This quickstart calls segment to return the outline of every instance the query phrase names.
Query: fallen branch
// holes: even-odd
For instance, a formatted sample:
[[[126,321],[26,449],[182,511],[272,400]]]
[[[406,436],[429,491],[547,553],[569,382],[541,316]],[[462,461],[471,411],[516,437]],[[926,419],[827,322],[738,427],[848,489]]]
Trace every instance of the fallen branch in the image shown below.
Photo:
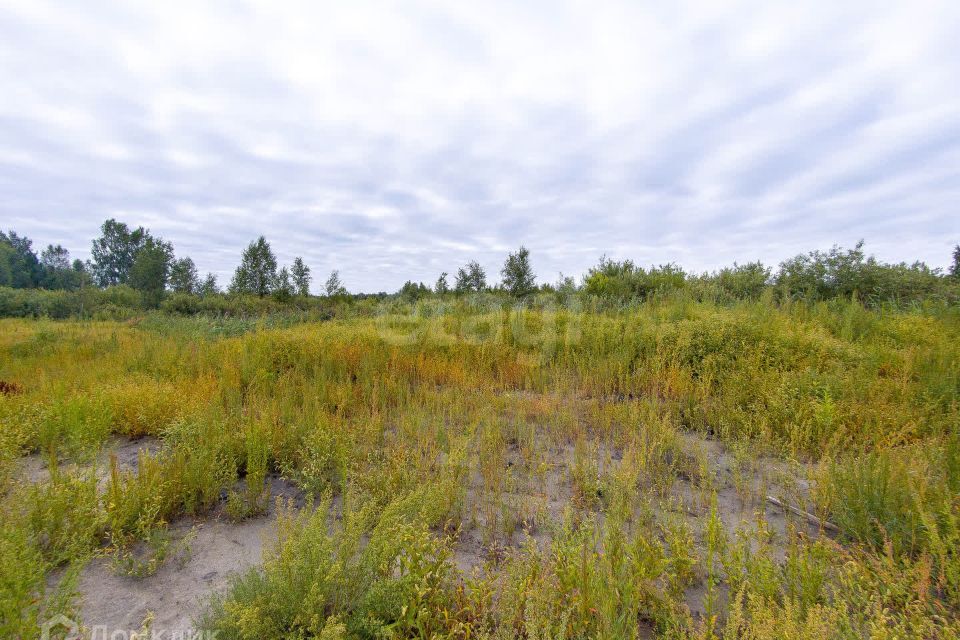
[[[839,527],[832,523],[821,519],[814,515],[791,505],[787,504],[772,496],[768,495],[767,501],[796,515],[804,518],[816,526],[839,534]]]

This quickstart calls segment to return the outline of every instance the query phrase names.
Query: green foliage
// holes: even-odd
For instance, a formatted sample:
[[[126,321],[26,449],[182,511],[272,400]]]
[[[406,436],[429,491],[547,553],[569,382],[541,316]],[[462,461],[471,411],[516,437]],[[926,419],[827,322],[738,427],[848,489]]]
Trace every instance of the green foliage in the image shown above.
[[[664,293],[685,287],[686,275],[677,265],[669,264],[653,267],[648,270],[637,266],[630,260],[618,262],[603,256],[597,266],[590,268],[584,280],[584,291],[591,295],[622,300],[635,299],[643,300],[657,293]]]
[[[103,289],[87,288],[73,291],[59,290],[54,291],[41,289],[15,289],[0,287],[0,317],[45,317],[57,319],[75,318],[122,319],[128,318],[137,310],[142,308],[142,295],[129,287],[122,285]]]
[[[82,561],[76,562],[67,567],[57,584],[48,586],[45,574],[51,567],[32,538],[30,529],[20,521],[5,514],[0,523],[0,603],[0,638],[35,638],[40,624],[53,616],[72,613],[70,603],[77,581],[79,571],[82,567]]]
[[[332,271],[324,285],[324,291],[328,297],[338,297],[347,295],[347,291],[340,278],[339,271],[335,270]]]
[[[32,241],[11,230],[6,233],[0,231],[0,285],[15,288],[28,288],[40,286],[43,280],[43,268],[32,248]]]
[[[436,282],[434,287],[434,291],[437,295],[442,296],[448,294],[450,290],[447,278],[448,278],[448,272],[442,272],[438,278]]]
[[[201,284],[200,283],[198,292],[200,296],[210,296],[219,293],[219,288],[217,284],[217,280],[215,274],[211,273],[208,273]]]
[[[163,298],[169,276],[170,268],[173,257],[173,249],[170,243],[154,238],[148,234],[136,254],[127,279],[130,286],[142,293],[144,304],[150,308],[158,307]]]
[[[71,264],[69,251],[59,244],[55,246],[51,244],[41,253],[40,263],[48,270],[66,270],[71,268]]]
[[[898,557],[930,554],[932,558],[939,586],[954,605],[960,605],[960,555],[957,551],[960,540],[960,503],[957,499],[960,481],[960,434],[954,431],[933,447],[929,444],[922,450],[915,447],[880,451],[830,462],[825,466],[817,494],[821,508],[839,528],[843,536],[862,542],[876,551],[893,553]]]
[[[241,520],[261,513],[266,509],[269,498],[269,488],[266,483],[269,458],[269,446],[265,432],[256,426],[251,426],[247,431],[245,438],[245,457],[243,466],[244,480],[244,492],[231,491],[228,497],[226,508],[228,515],[235,520]]]
[[[173,260],[170,265],[169,278],[170,289],[175,293],[198,294],[201,286],[198,273],[195,265],[192,259],[188,257]]]
[[[285,266],[278,271],[273,288],[273,297],[279,302],[284,303],[289,302],[295,293],[295,289],[288,268]]]
[[[280,511],[278,544],[260,569],[251,570],[235,582],[230,592],[215,599],[203,627],[219,632],[221,638],[257,639],[267,637],[335,637],[346,632],[361,638],[398,637],[431,637],[442,630],[446,621],[440,612],[452,607],[448,542],[431,535],[423,525],[395,517],[389,510],[369,524],[372,513],[354,513],[331,531],[326,517],[331,503],[323,502],[315,509],[296,514],[288,507]]]
[[[44,485],[35,485],[27,488],[24,503],[30,506],[27,521],[45,559],[54,567],[90,553],[102,532],[104,524],[103,514],[99,507],[96,479],[93,474],[75,475],[57,470],[54,462],[50,482]]]
[[[310,267],[306,265],[302,258],[298,256],[293,261],[290,271],[295,294],[301,296],[309,296],[310,293],[309,288],[312,277]]]
[[[144,245],[150,233],[141,226],[131,231],[126,224],[111,218],[105,221],[101,227],[101,236],[92,242],[93,275],[99,286],[104,287],[113,285],[126,284],[138,252]]]
[[[919,548],[922,523],[917,516],[914,495],[917,488],[910,484],[919,480],[910,460],[911,456],[883,451],[834,461],[826,469],[828,476],[821,484],[823,494],[821,500],[833,520],[844,534],[881,550],[887,541],[892,542],[897,553],[913,553]]]
[[[405,301],[413,303],[425,297],[429,296],[431,292],[429,288],[421,282],[420,284],[407,280],[398,292],[399,297],[403,298]]]
[[[529,250],[521,246],[517,252],[508,255],[501,272],[503,280],[503,285],[513,297],[524,297],[535,291],[535,275],[529,260]]]
[[[256,239],[243,252],[240,265],[236,269],[230,287],[231,293],[255,295],[263,298],[272,291],[276,281],[277,273],[277,261],[269,244],[263,235]]]
[[[752,262],[742,265],[735,264],[731,267],[723,268],[710,278],[727,297],[736,300],[758,300],[770,282],[771,270],[759,262]]]
[[[960,297],[960,281],[955,264],[946,275],[921,263],[886,264],[864,254],[861,241],[852,251],[835,247],[827,252],[815,251],[783,262],[776,274],[757,261],[691,277],[673,263],[645,269],[630,260],[616,261],[605,257],[585,275],[581,289],[569,277],[554,285],[543,285],[538,295],[527,249],[509,254],[503,269],[503,284],[489,291],[483,268],[474,260],[457,271],[454,288],[457,293],[491,293],[486,302],[508,303],[508,297],[524,297],[535,306],[559,304],[578,309],[615,310],[653,299],[671,298],[728,304],[773,299],[785,306],[800,300],[812,303],[856,298],[868,307],[955,306]],[[215,276],[209,273],[202,283],[191,258],[173,259],[172,246],[141,227],[132,230],[114,219],[104,222],[101,237],[94,241],[92,273],[97,284],[108,289],[124,282],[138,291],[136,297],[114,300],[96,295],[86,266],[79,259],[69,264],[69,252],[60,245],[48,245],[39,261],[28,240],[11,231],[0,239],[0,315],[19,317],[65,317],[126,318],[141,310],[162,307],[180,314],[205,313],[260,313],[273,307],[242,301],[246,296],[272,297],[282,305],[303,308],[309,295],[310,269],[298,256],[289,269],[277,271],[276,257],[262,236],[248,246],[229,286],[233,302],[219,297]],[[362,311],[371,308],[360,302],[386,298],[387,293],[349,295],[335,270],[325,284],[325,295],[340,304],[349,303]],[[447,273],[443,273],[432,291],[422,284],[409,281],[401,288],[399,298],[411,305],[449,292]],[[36,294],[14,295],[2,291],[5,286],[34,290],[38,287],[76,292],[73,296]],[[175,297],[167,304],[165,290],[167,284]],[[213,299],[207,304],[186,295]]]
[[[40,262],[43,272],[41,286],[47,289],[61,289],[74,290],[84,286],[91,286],[92,282],[83,262],[79,260],[70,261],[69,251],[60,245],[49,245],[41,254]]]
[[[945,288],[939,270],[932,269],[922,262],[893,264],[881,263],[872,256],[865,256],[862,240],[852,249],[846,251],[836,245],[827,252],[814,251],[783,262],[775,279],[776,286],[786,297],[825,300],[833,298],[849,298],[855,294],[868,304],[875,305],[886,302],[905,303],[940,297],[956,300],[956,292]]]
[[[475,261],[471,261],[464,267],[459,268],[455,280],[455,291],[460,294],[474,292],[483,292],[487,287],[485,270]]]

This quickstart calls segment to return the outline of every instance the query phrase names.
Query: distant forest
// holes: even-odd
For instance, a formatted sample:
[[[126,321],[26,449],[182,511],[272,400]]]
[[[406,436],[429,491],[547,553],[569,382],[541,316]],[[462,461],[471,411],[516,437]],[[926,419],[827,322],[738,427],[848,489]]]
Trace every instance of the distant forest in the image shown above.
[[[887,264],[865,253],[862,240],[852,250],[835,246],[828,251],[811,251],[782,262],[776,269],[758,262],[735,264],[710,273],[691,273],[674,263],[643,267],[630,260],[620,261],[604,257],[579,280],[561,275],[556,283],[537,282],[528,249],[521,247],[506,257],[498,282],[491,282],[482,266],[472,259],[451,274],[443,271],[432,285],[408,280],[396,293],[349,294],[336,270],[329,274],[318,297],[309,293],[313,276],[310,267],[299,256],[289,265],[280,266],[269,242],[262,236],[252,241],[242,253],[231,281],[223,288],[211,272],[202,277],[190,256],[177,257],[171,243],[145,229],[111,219],[102,223],[100,236],[92,241],[91,260],[72,259],[66,247],[51,244],[37,253],[30,239],[14,231],[0,232],[0,316],[31,317],[126,317],[138,311],[157,309],[178,313],[256,314],[289,309],[316,310],[368,300],[392,299],[412,303],[429,298],[442,298],[484,293],[501,299],[538,303],[585,299],[601,305],[622,305],[666,295],[687,295],[693,299],[726,302],[761,299],[823,301],[838,298],[856,298],[866,306],[933,304],[956,305],[960,299],[960,245],[954,248],[951,266],[945,271],[922,262]]]

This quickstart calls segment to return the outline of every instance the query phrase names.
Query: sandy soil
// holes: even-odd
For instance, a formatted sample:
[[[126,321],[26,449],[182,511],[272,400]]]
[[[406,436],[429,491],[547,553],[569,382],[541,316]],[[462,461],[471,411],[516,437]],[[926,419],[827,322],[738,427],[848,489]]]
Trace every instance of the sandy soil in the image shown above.
[[[782,562],[786,555],[789,527],[815,538],[823,533],[816,525],[767,501],[766,496],[772,496],[803,511],[811,511],[809,469],[773,458],[751,458],[747,467],[718,441],[696,433],[682,432],[678,436],[685,461],[678,461],[678,468],[691,468],[691,474],[679,470],[669,492],[675,506],[671,514],[660,513],[663,501],[655,509],[658,516],[680,515],[690,526],[698,549],[703,549],[709,505],[703,503],[704,493],[697,488],[698,461],[705,459],[717,494],[717,508],[728,538],[733,541],[739,528],[756,532],[758,511],[762,513],[771,534],[770,547],[776,561]],[[458,568],[466,574],[497,564],[506,554],[519,549],[531,536],[542,550],[552,541],[549,528],[525,519],[526,515],[538,509],[550,522],[561,522],[565,510],[569,508],[585,516],[593,510],[575,503],[571,477],[575,456],[572,444],[551,446],[547,456],[550,466],[540,483],[518,481],[518,491],[502,494],[502,498],[519,522],[513,535],[489,535],[488,511],[484,510],[483,483],[478,473],[474,473],[467,491],[468,519],[464,523],[454,549],[453,559]],[[705,582],[700,580],[685,592],[685,601],[695,618],[704,614]],[[520,467],[520,456],[515,446],[511,447],[505,459],[505,474],[515,473]],[[616,451],[598,451],[597,457],[606,460],[610,471],[619,464],[622,455]],[[727,598],[726,584],[722,581],[717,591],[721,603]],[[593,517],[602,523],[603,513],[592,512]]]
[[[95,461],[98,481],[102,488],[109,476],[111,454],[117,455],[118,465],[121,470],[137,470],[138,456],[141,450],[154,455],[162,446],[160,439],[149,436],[133,439],[116,436],[112,436],[103,446]],[[50,473],[46,456],[35,453],[22,458],[20,476],[23,480],[33,483],[49,482]],[[94,467],[94,461],[80,462],[65,460],[58,463],[61,470],[67,472],[82,472]]]
[[[188,553],[167,560],[154,575],[138,578],[119,575],[110,567],[110,558],[99,558],[91,562],[80,575],[79,585],[80,597],[78,602],[82,620],[88,634],[99,637],[98,625],[106,628],[108,638],[113,631],[122,630],[129,632],[138,630],[150,612],[153,617],[151,628],[155,634],[162,632],[161,637],[187,637],[209,597],[227,586],[231,576],[261,563],[264,549],[275,540],[275,497],[300,499],[298,492],[284,480],[275,477],[270,479],[271,487],[270,509],[264,515],[237,523],[232,522],[221,515],[203,520],[181,520],[170,528],[175,540],[187,539]]]

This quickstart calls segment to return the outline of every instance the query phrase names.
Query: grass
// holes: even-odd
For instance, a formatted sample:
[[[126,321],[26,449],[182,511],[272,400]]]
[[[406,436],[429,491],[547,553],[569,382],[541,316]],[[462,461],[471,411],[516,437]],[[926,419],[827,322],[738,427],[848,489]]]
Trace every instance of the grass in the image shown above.
[[[74,607],[68,583],[47,587],[52,572],[78,575],[89,556],[107,553],[123,573],[148,576],[170,555],[167,527],[182,516],[260,518],[271,502],[271,479],[281,475],[314,499],[301,509],[285,502],[277,517],[279,533],[263,565],[241,576],[211,603],[202,623],[225,638],[630,638],[652,633],[675,638],[947,637],[960,631],[960,317],[953,308],[869,309],[849,301],[774,304],[769,298],[723,306],[670,296],[605,310],[485,309],[481,303],[394,309],[376,317],[205,321],[157,314],[129,321],[0,320],[0,379],[16,391],[0,394],[0,552],[3,637],[35,637],[42,619]],[[802,518],[770,508],[765,496],[773,494],[836,525],[840,533],[825,537]],[[126,468],[109,452],[113,440],[149,437],[159,445]],[[47,473],[26,475],[31,463]]]

